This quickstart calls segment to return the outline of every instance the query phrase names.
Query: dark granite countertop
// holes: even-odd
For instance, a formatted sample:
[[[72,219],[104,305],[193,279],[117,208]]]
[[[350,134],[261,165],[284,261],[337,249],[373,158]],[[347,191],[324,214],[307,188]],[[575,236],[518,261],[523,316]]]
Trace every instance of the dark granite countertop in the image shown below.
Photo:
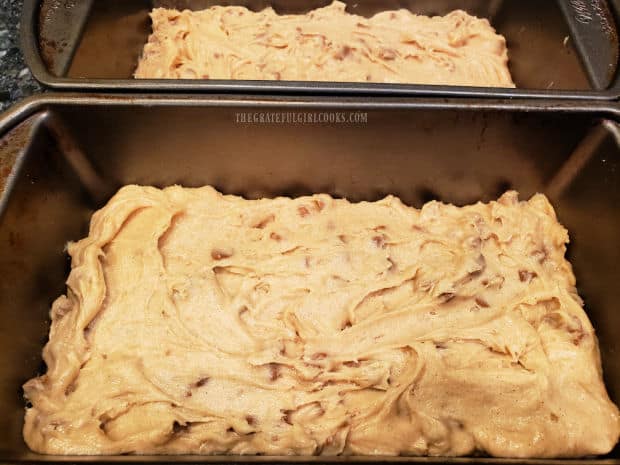
[[[41,90],[40,86],[33,78],[25,64],[19,46],[19,26],[22,4],[22,0],[0,0],[0,111],[3,111],[23,98]]]

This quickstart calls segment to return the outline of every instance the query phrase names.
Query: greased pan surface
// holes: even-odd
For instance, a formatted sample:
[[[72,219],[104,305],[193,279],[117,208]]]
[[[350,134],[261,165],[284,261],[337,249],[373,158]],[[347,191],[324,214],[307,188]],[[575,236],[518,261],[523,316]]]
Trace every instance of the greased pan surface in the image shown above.
[[[129,183],[196,186],[211,184],[224,192],[253,197],[324,192],[356,200],[375,200],[391,192],[416,207],[433,198],[460,204],[495,198],[509,187],[520,190],[523,199],[540,190],[549,196],[572,237],[569,253],[590,318],[598,332],[608,390],[613,401],[620,402],[619,315],[617,311],[620,250],[616,241],[620,234],[620,156],[619,109],[602,104],[579,105],[548,102],[507,104],[482,101],[422,101],[307,99],[204,97],[143,97],[51,95],[29,100],[0,118],[0,160],[8,181],[0,200],[0,429],[0,462],[90,461],[96,458],[42,456],[28,452],[21,435],[24,411],[21,384],[41,369],[41,350],[48,335],[48,314],[51,301],[64,291],[69,264],[64,248],[66,242],[86,236],[90,214],[104,204],[118,186]],[[120,457],[95,459],[110,462],[317,462],[313,457]],[[476,459],[384,458],[346,458],[352,462],[557,463],[561,461]],[[620,463],[618,448],[607,457],[570,463]],[[306,123],[267,123],[275,115],[293,115]],[[313,123],[334,114],[351,123]],[[320,457],[321,462],[346,460]]]
[[[215,5],[242,5],[257,11],[271,5],[280,13],[301,13],[329,4],[330,0],[191,0],[25,0],[22,23],[22,47],[29,66],[38,80],[52,88],[128,91],[206,91],[215,92],[361,94],[508,97],[528,97],[610,99],[620,98],[620,82],[617,78],[618,52],[618,0],[433,0],[346,0],[348,12],[369,16],[380,11],[405,8],[419,14],[445,14],[459,7],[472,14],[490,19],[493,26],[506,37],[511,58],[510,67],[517,89],[353,83],[217,80],[133,80],[132,75],[150,31],[149,11],[156,6],[199,9]]]

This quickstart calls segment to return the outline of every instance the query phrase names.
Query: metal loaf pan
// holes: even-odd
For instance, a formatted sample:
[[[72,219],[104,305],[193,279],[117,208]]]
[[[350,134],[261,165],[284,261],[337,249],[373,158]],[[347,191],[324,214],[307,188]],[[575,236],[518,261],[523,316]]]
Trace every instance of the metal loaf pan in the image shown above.
[[[80,96],[59,94],[32,98],[0,118],[0,192],[0,298],[0,462],[92,461],[97,458],[41,456],[28,451],[21,437],[24,408],[21,384],[43,369],[40,353],[48,335],[48,315],[51,301],[63,292],[70,265],[64,249],[67,242],[86,236],[90,215],[107,201],[117,187],[130,183],[165,186],[179,183],[186,186],[213,185],[225,193],[241,194],[249,198],[322,192],[355,200],[376,200],[389,193],[400,196],[407,204],[418,206],[434,198],[460,205],[495,198],[509,188],[518,189],[524,199],[539,191],[548,194],[571,235],[569,256],[577,276],[580,293],[599,336],[607,387],[613,400],[620,403],[620,314],[617,307],[620,300],[620,214],[620,108],[603,103],[585,106],[547,101],[500,103],[488,100],[454,100],[442,103],[432,100],[346,99],[194,97],[166,97]],[[96,459],[105,462],[186,462],[283,463],[368,462],[529,464],[556,464],[562,461],[534,460],[524,461],[481,458],[440,459],[436,458],[246,457],[168,457],[122,456]],[[259,123],[276,114],[308,119],[353,119],[359,123]],[[620,464],[620,447],[606,457],[569,461],[573,464]]]
[[[329,0],[24,0],[22,25],[22,46],[27,62],[36,78],[49,87],[61,89],[132,91],[202,91],[217,92],[359,94],[374,95],[422,95],[484,97],[526,97],[615,99],[620,97],[620,80],[617,75],[618,59],[618,14],[620,10],[620,0],[344,0],[350,12],[367,16],[383,10],[406,8],[418,14],[442,14],[460,8],[480,17],[486,17],[507,40],[511,59],[510,68],[518,89],[512,89],[359,83],[217,80],[133,80],[132,75],[150,31],[149,11],[156,6],[198,9],[220,4],[229,5],[242,5],[257,11],[271,5],[280,13],[300,13],[329,4]]]

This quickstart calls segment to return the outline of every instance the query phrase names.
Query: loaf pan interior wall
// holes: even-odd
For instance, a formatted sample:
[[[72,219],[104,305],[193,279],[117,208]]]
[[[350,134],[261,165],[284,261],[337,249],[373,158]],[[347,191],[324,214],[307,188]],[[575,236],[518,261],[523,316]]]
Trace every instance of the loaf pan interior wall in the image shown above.
[[[524,89],[551,90],[584,90],[592,88],[572,42],[568,39],[570,32],[556,1],[520,0],[423,0],[345,0],[349,12],[369,16],[380,11],[402,8],[406,8],[418,14],[445,14],[460,7],[472,14],[490,19],[493,26],[506,37],[510,55],[510,68],[517,87]],[[314,8],[324,6],[331,2],[324,0],[276,0],[272,1],[258,0],[108,0],[93,2],[90,17],[68,72],[68,78],[83,78],[131,79],[151,28],[148,13],[153,6],[199,9],[215,5],[242,5],[256,11],[272,5],[279,13],[304,13]],[[606,78],[609,86],[612,75]]]
[[[602,122],[597,115],[557,113],[542,111],[516,112],[501,110],[479,111],[447,108],[387,109],[368,110],[367,124],[317,125],[237,124],[239,112],[265,111],[265,107],[97,105],[75,105],[52,105],[23,155],[0,225],[0,426],[0,461],[52,459],[29,453],[20,437],[24,407],[20,385],[42,369],[40,353],[46,339],[49,306],[63,291],[69,267],[64,244],[87,235],[89,217],[119,185],[134,183],[161,186],[180,184],[187,186],[213,185],[225,193],[244,195],[249,198],[326,192],[354,200],[376,200],[387,194],[399,195],[405,202],[418,207],[433,198],[460,205],[496,198],[509,188],[519,189],[524,199],[538,191],[550,194],[560,219],[572,234],[569,255],[577,276],[580,293],[599,336],[607,385],[613,399],[620,402],[619,303],[620,221],[616,208],[620,203],[620,151],[615,123]],[[270,107],[271,111],[324,111],[323,107],[301,108],[290,106]],[[88,174],[94,172],[102,178],[98,188]],[[146,461],[154,457],[122,457],[129,461]],[[329,111],[350,111],[345,105]],[[46,129],[54,121],[56,130]]]

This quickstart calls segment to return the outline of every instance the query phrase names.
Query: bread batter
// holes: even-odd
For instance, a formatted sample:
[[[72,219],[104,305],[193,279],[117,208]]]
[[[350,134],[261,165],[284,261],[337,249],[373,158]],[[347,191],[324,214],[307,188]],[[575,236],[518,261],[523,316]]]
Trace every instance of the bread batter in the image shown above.
[[[257,13],[240,6],[218,6],[200,11],[155,8],[151,14],[153,30],[135,73],[136,78],[275,80],[437,84],[500,87],[514,87],[507,65],[508,61],[505,39],[494,30],[486,19],[479,19],[459,10],[442,17],[417,16],[405,9],[382,12],[370,18],[347,13],[343,2],[335,1],[329,6],[317,9],[305,15],[277,15],[271,7]]]
[[[494,202],[460,208],[432,201],[419,210],[405,206],[395,196],[373,203],[354,203],[325,196],[254,200],[222,195],[210,187],[197,189],[127,186],[93,216],[88,237],[69,245],[72,264],[67,293],[52,304],[50,341],[43,351],[48,373],[25,384],[25,392],[32,405],[26,412],[24,439],[34,451],[55,454],[259,454],[468,455],[477,451],[503,457],[566,457],[608,453],[619,436],[618,410],[608,398],[602,379],[597,339],[577,293],[571,267],[564,257],[568,236],[543,194],[521,203],[513,191]]]

